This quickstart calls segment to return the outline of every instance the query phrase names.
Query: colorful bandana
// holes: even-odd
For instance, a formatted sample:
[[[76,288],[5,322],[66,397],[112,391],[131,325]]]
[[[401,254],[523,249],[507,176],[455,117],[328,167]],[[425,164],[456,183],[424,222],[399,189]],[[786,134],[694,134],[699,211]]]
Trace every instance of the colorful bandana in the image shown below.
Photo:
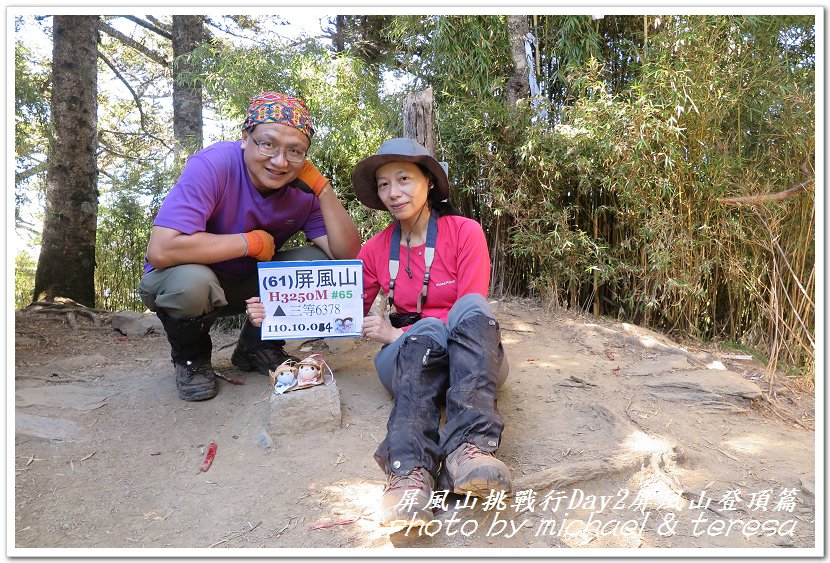
[[[278,92],[263,92],[252,98],[243,126],[244,130],[258,124],[269,123],[275,123],[287,125],[297,129],[311,139],[314,133],[310,116],[304,102],[297,98]]]

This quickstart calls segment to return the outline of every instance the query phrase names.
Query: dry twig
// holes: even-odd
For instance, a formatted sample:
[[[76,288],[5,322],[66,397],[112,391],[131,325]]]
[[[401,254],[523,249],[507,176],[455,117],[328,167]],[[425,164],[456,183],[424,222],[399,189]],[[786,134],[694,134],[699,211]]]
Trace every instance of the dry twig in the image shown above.
[[[249,529],[244,529],[240,532],[234,534],[226,538],[224,538],[208,546],[208,548],[212,548],[223,543],[225,543],[251,532],[261,525],[261,521],[254,525],[248,523]]]
[[[745,196],[719,198],[718,201],[728,205],[749,205],[762,204],[774,201],[779,201],[790,197],[814,184],[814,179],[810,179],[791,188],[778,192],[770,194],[764,194]]]

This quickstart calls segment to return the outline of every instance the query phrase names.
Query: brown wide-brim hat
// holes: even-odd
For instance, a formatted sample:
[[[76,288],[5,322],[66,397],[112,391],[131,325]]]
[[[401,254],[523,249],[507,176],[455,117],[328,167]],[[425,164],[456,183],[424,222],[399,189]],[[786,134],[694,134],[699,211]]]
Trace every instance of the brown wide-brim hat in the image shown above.
[[[375,174],[378,168],[390,162],[397,161],[404,161],[416,163],[422,165],[432,172],[436,179],[436,187],[444,200],[449,197],[449,184],[446,170],[423,146],[413,139],[409,138],[394,138],[384,142],[375,154],[363,160],[357,164],[352,174],[352,182],[358,199],[369,208],[381,210],[387,210],[377,193]]]

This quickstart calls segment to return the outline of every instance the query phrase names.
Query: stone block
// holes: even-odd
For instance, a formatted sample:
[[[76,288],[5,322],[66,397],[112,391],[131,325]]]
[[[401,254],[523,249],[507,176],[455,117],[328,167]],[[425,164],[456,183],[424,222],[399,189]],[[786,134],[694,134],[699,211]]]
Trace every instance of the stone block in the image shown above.
[[[346,337],[340,337],[338,338],[329,338],[325,340],[325,342],[330,352],[336,354],[347,353],[354,349],[356,342],[356,338]]]
[[[110,321],[112,327],[129,337],[138,337],[143,336],[149,333],[163,334],[165,333],[161,322],[155,314],[145,314],[129,311],[120,311],[113,314]]]
[[[763,393],[756,383],[746,380],[739,374],[731,371],[709,370],[695,370],[667,375],[662,375],[648,380],[644,385],[652,391],[657,392],[664,398],[671,400],[678,400],[698,402],[709,401],[725,401],[730,402],[757,399]]]
[[[46,439],[50,441],[63,441],[68,442],[81,441],[85,438],[85,434],[82,428],[77,422],[70,420],[27,414],[28,413],[17,412],[15,416],[16,433]]]
[[[85,371],[90,368],[107,364],[109,360],[104,356],[98,353],[90,355],[82,355],[72,356],[56,360],[44,365],[47,369],[48,373],[80,373]]]
[[[340,395],[336,383],[329,385],[320,385],[288,392],[280,395],[272,394],[270,401],[270,410],[267,427],[272,436],[291,435],[324,431],[331,431],[341,428],[341,410]]]
[[[82,411],[90,411],[105,405],[109,396],[115,395],[116,391],[111,390],[107,392],[100,389],[73,385],[63,385],[58,387],[48,387],[44,386],[24,389],[16,391],[16,403],[18,407],[39,407],[70,408]]]
[[[668,355],[661,355],[654,358],[646,359],[634,366],[622,370],[622,375],[643,376],[647,376],[664,373],[672,372],[678,370],[691,370],[693,367],[685,355],[677,354],[672,354]]]

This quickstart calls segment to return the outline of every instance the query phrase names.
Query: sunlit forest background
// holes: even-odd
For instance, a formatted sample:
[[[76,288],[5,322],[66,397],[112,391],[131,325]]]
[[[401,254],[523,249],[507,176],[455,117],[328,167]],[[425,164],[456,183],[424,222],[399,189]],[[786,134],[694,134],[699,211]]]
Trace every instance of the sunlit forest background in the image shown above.
[[[675,336],[718,342],[755,353],[770,364],[812,378],[815,361],[816,217],[814,175],[816,124],[816,14],[788,15],[336,15],[320,15],[305,29],[275,16],[55,16],[45,13],[14,16],[15,161],[15,307],[50,297],[75,270],[90,292],[64,296],[95,308],[142,310],[136,292],[153,217],[189,154],[215,141],[237,139],[249,98],[262,90],[280,90],[305,99],[318,129],[308,157],[331,181],[365,238],[387,224],[389,215],[361,207],[351,191],[350,174],[357,161],[374,152],[383,140],[403,133],[402,107],[406,94],[433,89],[437,158],[448,163],[454,205],[484,225],[493,264],[491,295],[533,298],[543,307],[561,307],[654,328]],[[89,72],[70,89],[73,95],[90,88],[94,106],[93,140],[84,155],[93,165],[57,164],[61,128],[79,126],[55,120],[63,114],[59,44],[91,59]],[[86,238],[95,261],[72,258],[45,258],[50,236],[62,241]],[[59,211],[49,195],[66,189],[70,172],[85,174],[88,199]],[[72,206],[95,219],[89,234],[69,230]],[[176,95],[190,96],[189,106],[173,104]]]

